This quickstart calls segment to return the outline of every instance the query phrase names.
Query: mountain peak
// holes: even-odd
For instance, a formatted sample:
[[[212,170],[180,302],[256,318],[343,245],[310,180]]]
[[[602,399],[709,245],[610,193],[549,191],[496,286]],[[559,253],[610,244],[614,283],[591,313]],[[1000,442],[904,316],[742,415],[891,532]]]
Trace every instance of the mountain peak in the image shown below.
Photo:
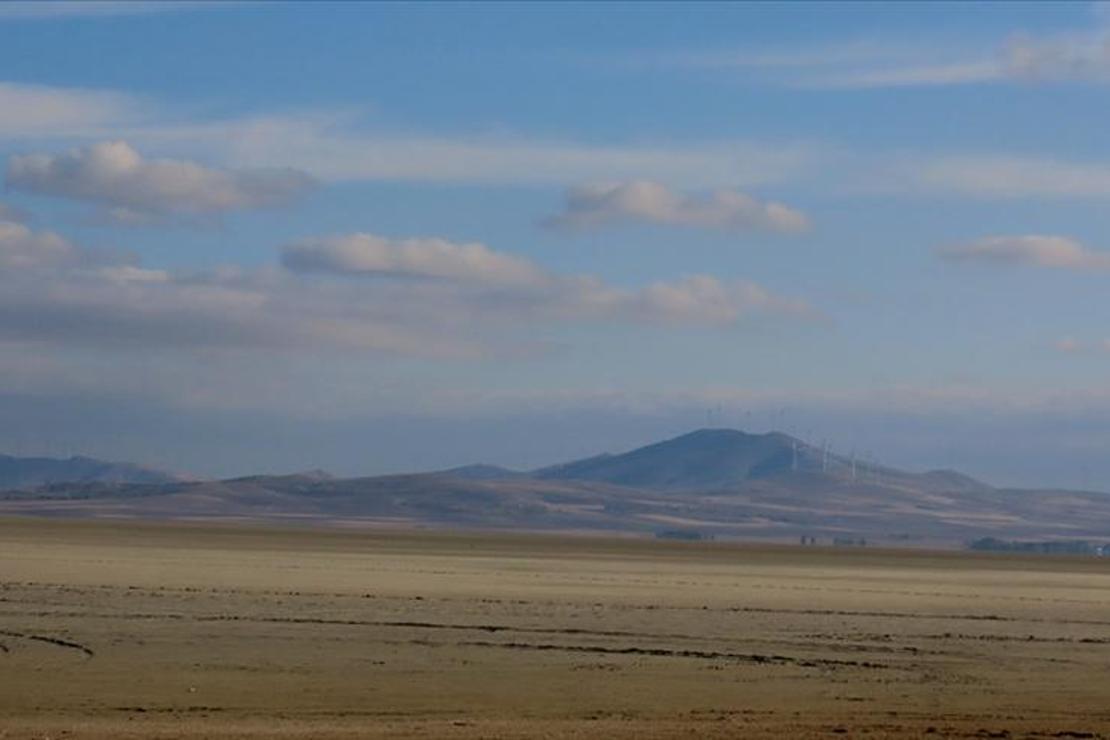
[[[575,479],[599,481],[621,485],[676,489],[709,489],[733,486],[746,480],[791,471],[795,466],[799,450],[806,447],[792,437],[779,432],[752,434],[729,428],[704,428],[621,454],[600,456],[542,469],[534,473],[537,477],[552,479]]]
[[[758,434],[753,434],[732,428],[722,427],[707,427],[694,430],[665,441],[672,441],[684,439],[712,439],[743,438],[763,436]]]
[[[789,444],[796,443],[803,444],[803,442],[783,432],[777,431],[771,431],[759,433],[724,427],[707,427],[694,430],[656,444],[676,443],[681,441],[712,442],[732,442],[749,441],[762,439],[775,440]]]

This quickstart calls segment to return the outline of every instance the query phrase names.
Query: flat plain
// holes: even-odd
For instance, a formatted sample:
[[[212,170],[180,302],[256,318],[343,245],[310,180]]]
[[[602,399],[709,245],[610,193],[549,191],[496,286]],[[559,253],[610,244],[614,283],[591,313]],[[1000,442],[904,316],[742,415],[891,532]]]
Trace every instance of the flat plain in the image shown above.
[[[939,552],[670,542],[569,536],[276,529],[259,527],[0,519],[0,738],[494,737],[1110,737],[1110,564],[1105,560]]]

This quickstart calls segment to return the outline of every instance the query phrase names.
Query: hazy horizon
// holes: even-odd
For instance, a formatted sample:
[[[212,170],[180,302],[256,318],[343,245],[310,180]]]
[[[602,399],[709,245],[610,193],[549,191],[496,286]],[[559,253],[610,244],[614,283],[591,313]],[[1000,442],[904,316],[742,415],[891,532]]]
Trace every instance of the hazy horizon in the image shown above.
[[[469,5],[295,4],[6,3],[0,9],[0,159],[0,419],[0,452],[18,455],[88,455],[213,476],[323,468],[341,475],[419,471],[483,462],[524,469],[645,444],[707,426],[783,432],[907,469],[952,468],[1000,485],[1110,489],[1110,343],[1104,286],[1110,274],[1110,157],[1106,152],[1109,16],[1099,4],[835,5]]]

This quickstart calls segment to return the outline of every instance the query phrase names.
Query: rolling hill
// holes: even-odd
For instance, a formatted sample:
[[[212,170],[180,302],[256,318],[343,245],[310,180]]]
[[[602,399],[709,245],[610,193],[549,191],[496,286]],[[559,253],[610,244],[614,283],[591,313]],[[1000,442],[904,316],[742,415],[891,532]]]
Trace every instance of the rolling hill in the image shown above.
[[[814,537],[820,542],[866,540],[870,543],[956,545],[981,537],[1008,539],[1086,539],[1110,541],[1110,494],[1088,492],[998,489],[954,471],[908,472],[840,457],[781,433],[757,434],[715,429],[698,431],[624,453],[602,455],[527,472],[480,464],[438,472],[342,479],[314,472],[288,476],[253,476],[222,481],[122,482],[92,480],[0,493],[0,514],[210,520],[257,520],[353,526],[450,527],[550,531],[576,531],[783,540]]]
[[[76,456],[63,459],[43,457],[16,457],[0,455],[0,489],[24,489],[66,483],[167,483],[182,480],[180,476],[129,463],[111,462],[86,457]]]
[[[702,429],[668,440],[642,447],[623,454],[605,454],[533,471],[529,475],[539,479],[584,480],[671,491],[699,491],[736,488],[755,481],[793,478],[798,485],[850,480],[860,482],[911,482],[925,489],[970,488],[984,489],[990,487],[950,470],[916,474],[876,465],[837,455],[782,433],[750,434],[730,429]]]

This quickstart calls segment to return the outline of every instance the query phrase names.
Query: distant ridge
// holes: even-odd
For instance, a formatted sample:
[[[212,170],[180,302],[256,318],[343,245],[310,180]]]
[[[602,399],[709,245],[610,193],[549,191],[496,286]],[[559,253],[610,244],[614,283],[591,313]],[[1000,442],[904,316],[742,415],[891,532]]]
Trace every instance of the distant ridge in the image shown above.
[[[752,434],[730,429],[703,429],[617,455],[601,455],[535,471],[534,476],[543,479],[569,479],[599,481],[620,485],[670,489],[698,489],[728,487],[751,479],[764,477],[791,470],[797,440],[780,433]]]
[[[527,473],[516,471],[499,466],[487,464],[473,464],[440,471],[438,474],[466,480],[498,480],[527,477]]]
[[[874,480],[882,476],[901,479],[920,476],[835,455],[780,432],[752,434],[732,429],[700,429],[668,440],[638,448],[626,453],[601,455],[533,471],[534,478],[546,479],[599,481],[617,485],[670,490],[707,490],[740,486],[753,481],[781,478],[785,476],[819,478],[834,480],[853,478],[861,481]],[[939,471],[930,474],[939,486],[958,481],[961,487],[988,487],[966,476],[948,471]]]
[[[128,483],[159,484],[184,481],[189,478],[130,463],[105,461],[76,455],[65,459],[42,457],[17,457],[0,455],[0,490],[25,489],[68,483],[100,483],[111,484]]]
[[[432,472],[338,479],[316,470],[284,475],[256,475],[221,481],[185,481],[137,466],[76,458],[64,460],[0,458],[0,471],[8,470],[9,490],[0,491],[0,515],[294,522],[341,526],[431,527],[539,531],[616,532],[635,535],[759,539],[860,544],[961,546],[976,539],[1110,542],[1110,494],[1078,491],[998,489],[956,471],[910,472],[831,452],[780,432],[753,434],[731,429],[703,429],[618,454],[604,454],[524,473],[485,463]]]

